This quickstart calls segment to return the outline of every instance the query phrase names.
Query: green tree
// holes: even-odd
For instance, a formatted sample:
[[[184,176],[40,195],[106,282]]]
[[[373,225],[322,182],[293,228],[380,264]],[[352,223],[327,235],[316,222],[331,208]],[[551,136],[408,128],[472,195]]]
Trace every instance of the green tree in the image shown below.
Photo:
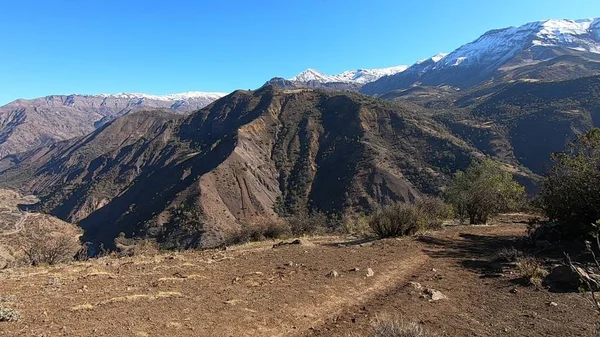
[[[588,132],[579,136],[569,144],[566,150],[552,155],[553,164],[546,176],[541,193],[541,201],[542,207],[549,220],[557,223],[563,235],[572,238],[590,235],[594,230],[593,223],[600,218],[600,129],[593,129]]]
[[[453,206],[456,214],[462,222],[468,217],[470,224],[483,224],[487,222],[491,216],[518,208],[522,203],[524,199],[524,188],[514,180],[511,174],[502,169],[500,165],[488,159],[474,161],[464,172],[460,171],[456,173],[452,182],[447,190],[448,200]]]

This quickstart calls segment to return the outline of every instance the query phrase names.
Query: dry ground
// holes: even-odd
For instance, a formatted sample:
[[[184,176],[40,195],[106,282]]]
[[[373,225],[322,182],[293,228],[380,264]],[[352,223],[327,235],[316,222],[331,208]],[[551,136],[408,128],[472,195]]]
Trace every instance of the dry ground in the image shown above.
[[[21,312],[22,318],[15,322],[0,322],[0,336],[358,336],[367,336],[373,321],[382,316],[397,316],[407,320],[415,320],[441,336],[591,336],[598,315],[581,295],[570,293],[553,293],[515,284],[513,274],[489,279],[481,267],[495,250],[525,234],[525,224],[500,221],[491,226],[470,227],[464,226],[454,227],[419,238],[392,239],[367,242],[355,242],[336,237],[311,238],[307,245],[292,245],[271,249],[272,242],[256,243],[227,250],[162,254],[157,256],[117,259],[105,258],[82,263],[52,267],[12,269],[0,273],[0,297],[8,298],[9,305]],[[416,290],[409,285],[410,280],[442,291],[449,299],[433,302],[421,298]],[[332,270],[338,271],[340,277],[332,278],[325,276]],[[371,277],[366,276],[367,267],[376,273]]]

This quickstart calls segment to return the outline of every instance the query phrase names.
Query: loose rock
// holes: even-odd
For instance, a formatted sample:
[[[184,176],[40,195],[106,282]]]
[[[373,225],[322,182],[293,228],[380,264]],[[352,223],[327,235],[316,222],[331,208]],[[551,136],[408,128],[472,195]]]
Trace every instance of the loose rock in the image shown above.
[[[326,276],[330,278],[335,278],[339,277],[339,273],[337,271],[333,270],[326,275]]]
[[[438,290],[437,290],[429,288],[424,290],[424,295],[431,301],[436,301],[448,299],[448,297]]]
[[[370,268],[367,268],[366,276],[369,277],[371,277],[375,275],[374,271]]]

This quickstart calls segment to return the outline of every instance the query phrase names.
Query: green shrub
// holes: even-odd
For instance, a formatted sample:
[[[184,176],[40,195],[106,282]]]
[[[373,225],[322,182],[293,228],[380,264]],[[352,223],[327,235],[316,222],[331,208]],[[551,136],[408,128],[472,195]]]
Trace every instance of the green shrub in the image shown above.
[[[426,227],[426,219],[423,213],[419,207],[413,204],[408,204],[398,203],[398,204],[387,206],[373,214],[369,222],[370,227],[378,236],[383,238],[388,237],[393,237],[411,235],[415,234]]]
[[[549,274],[544,268],[543,263],[540,259],[530,256],[521,256],[516,259],[517,271],[519,276],[527,281],[531,284],[540,287],[543,279]]]
[[[490,217],[503,212],[519,209],[524,201],[524,188],[514,180],[511,174],[507,172],[498,164],[489,159],[475,161],[469,166],[465,172],[459,171],[455,174],[454,178],[447,190],[448,200],[452,204],[457,215],[462,223],[467,217],[470,224],[486,224]]]
[[[564,238],[576,238],[590,236],[594,231],[593,223],[600,218],[600,129],[593,129],[587,133],[578,136],[576,140],[570,143],[566,151],[553,154],[552,158],[553,164],[546,176],[541,193],[541,204],[544,212],[550,221],[555,223]]]
[[[453,213],[452,206],[445,203],[442,199],[434,197],[426,196],[416,202],[416,205],[419,209],[424,217],[425,223],[427,229],[440,229],[444,221],[453,217]]]

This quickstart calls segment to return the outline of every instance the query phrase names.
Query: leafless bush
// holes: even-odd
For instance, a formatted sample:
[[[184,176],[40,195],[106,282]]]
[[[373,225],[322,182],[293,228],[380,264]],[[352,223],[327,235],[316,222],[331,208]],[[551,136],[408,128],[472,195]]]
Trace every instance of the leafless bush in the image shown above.
[[[255,241],[260,241],[268,239],[275,239],[284,237],[290,235],[290,229],[289,225],[283,222],[263,219],[264,220],[255,221],[251,223],[243,223],[240,231],[232,235],[226,244],[237,244]]]
[[[453,210],[451,205],[447,204],[441,199],[436,197],[425,196],[417,201],[416,205],[421,212],[425,222],[425,226],[429,229],[435,230],[436,229],[441,229],[442,225],[444,221],[453,217]]]
[[[36,266],[42,264],[55,264],[73,260],[76,255],[81,248],[79,237],[79,233],[75,233],[72,229],[63,231],[46,228],[39,222],[33,222],[26,225],[18,239],[18,244],[20,248],[24,253],[24,259],[27,264]]]

